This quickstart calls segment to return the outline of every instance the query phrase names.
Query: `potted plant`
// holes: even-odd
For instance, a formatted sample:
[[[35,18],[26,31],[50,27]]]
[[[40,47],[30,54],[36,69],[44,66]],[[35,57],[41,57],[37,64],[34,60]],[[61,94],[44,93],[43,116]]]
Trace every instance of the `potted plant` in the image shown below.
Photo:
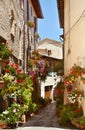
[[[78,128],[83,129],[85,129],[85,117],[81,116],[81,117],[74,118],[72,121],[72,124]]]
[[[8,128],[7,127],[7,122],[4,120],[0,119],[0,129]]]
[[[84,96],[83,91],[77,90],[75,89],[70,92],[72,93],[67,94],[67,97],[68,103],[72,103],[72,104],[76,103],[79,104],[77,103],[81,104],[84,98]]]
[[[64,77],[64,83],[68,88],[70,84],[71,85],[74,84],[77,80],[79,76],[81,76],[83,72],[83,68],[82,68],[79,66],[78,66],[75,64],[70,70],[68,74]]]
[[[84,85],[85,83],[85,75],[84,73],[81,77],[81,81],[82,81]]]
[[[33,21],[28,21],[28,23],[27,23],[30,28],[31,26],[31,28],[35,26]]]
[[[4,86],[4,81],[2,76],[0,76],[0,88],[1,90]]]
[[[1,119],[5,120],[7,123],[8,127],[13,128],[17,127],[18,121],[19,121],[23,111],[22,112],[22,108],[19,104],[15,103],[12,103],[14,104],[10,104],[12,105],[9,107],[4,111],[0,114]]]
[[[37,33],[34,34],[35,39],[38,39],[39,38],[39,34]]]
[[[6,43],[0,43],[0,58],[6,60],[12,55],[12,51],[10,50],[9,49]]]

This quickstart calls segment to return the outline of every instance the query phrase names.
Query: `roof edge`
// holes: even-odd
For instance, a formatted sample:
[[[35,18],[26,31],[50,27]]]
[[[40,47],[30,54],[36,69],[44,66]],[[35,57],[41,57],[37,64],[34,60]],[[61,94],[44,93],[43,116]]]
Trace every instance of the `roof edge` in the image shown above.
[[[41,7],[39,0],[31,0],[33,6],[38,18],[44,18]]]

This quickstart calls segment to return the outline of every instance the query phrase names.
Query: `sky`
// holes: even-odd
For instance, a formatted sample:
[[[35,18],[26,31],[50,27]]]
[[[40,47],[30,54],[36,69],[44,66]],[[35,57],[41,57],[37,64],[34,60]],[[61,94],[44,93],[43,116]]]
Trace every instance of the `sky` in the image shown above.
[[[40,2],[41,7],[43,14],[44,18],[42,19],[38,19],[38,31],[39,35],[41,38],[41,40],[45,38],[49,38],[53,40],[60,41],[59,37],[62,33],[63,35],[63,31],[60,27],[58,13],[57,4],[57,0],[39,0]]]

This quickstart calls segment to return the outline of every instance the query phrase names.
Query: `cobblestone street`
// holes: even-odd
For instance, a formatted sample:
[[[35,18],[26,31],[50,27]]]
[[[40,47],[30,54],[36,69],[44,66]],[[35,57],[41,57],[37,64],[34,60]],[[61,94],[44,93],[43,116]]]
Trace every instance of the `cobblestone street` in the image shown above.
[[[48,106],[39,111],[37,115],[32,116],[24,126],[37,126],[50,127],[57,127],[58,129],[59,125],[57,121],[56,110],[56,106],[55,102],[48,105]]]

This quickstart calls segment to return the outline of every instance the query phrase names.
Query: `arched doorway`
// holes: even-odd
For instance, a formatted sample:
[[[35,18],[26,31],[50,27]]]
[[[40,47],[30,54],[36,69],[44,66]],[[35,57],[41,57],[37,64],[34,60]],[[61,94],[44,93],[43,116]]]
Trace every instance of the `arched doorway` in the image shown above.
[[[49,86],[45,86],[45,98],[51,98],[51,94],[52,88],[54,86],[51,85]]]

